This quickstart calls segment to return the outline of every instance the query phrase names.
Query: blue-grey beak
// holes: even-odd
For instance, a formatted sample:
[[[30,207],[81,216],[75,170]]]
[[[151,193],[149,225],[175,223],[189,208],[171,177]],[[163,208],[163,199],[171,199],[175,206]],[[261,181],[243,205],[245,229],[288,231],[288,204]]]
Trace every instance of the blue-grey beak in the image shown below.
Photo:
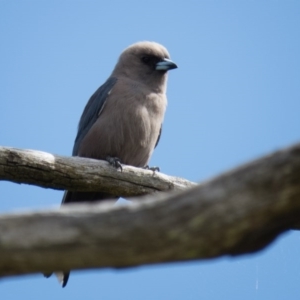
[[[178,68],[177,67],[177,65],[172,61],[170,59],[164,58],[163,60],[159,61],[156,65],[155,69],[158,70],[168,71],[169,70]]]

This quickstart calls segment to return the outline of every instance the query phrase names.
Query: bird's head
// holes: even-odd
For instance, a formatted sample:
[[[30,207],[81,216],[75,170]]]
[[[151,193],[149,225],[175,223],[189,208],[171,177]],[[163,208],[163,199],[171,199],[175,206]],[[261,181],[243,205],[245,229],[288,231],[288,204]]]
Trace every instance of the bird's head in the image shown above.
[[[113,74],[117,76],[126,76],[126,77],[144,84],[151,88],[156,89],[165,89],[166,80],[167,76],[167,71],[173,69],[177,68],[177,66],[174,62],[170,60],[170,56],[166,48],[158,43],[152,42],[139,42],[130,46],[123,51],[115,68]]]

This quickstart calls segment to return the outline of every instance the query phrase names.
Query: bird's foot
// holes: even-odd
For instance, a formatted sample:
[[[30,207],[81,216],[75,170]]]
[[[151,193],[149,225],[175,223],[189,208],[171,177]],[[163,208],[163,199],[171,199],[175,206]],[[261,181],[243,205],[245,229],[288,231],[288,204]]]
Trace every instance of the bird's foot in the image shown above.
[[[152,167],[149,167],[149,165],[145,165],[147,166],[143,167],[144,169],[153,171],[153,172],[157,171],[160,172],[160,168],[156,166]]]
[[[119,169],[119,167],[121,171],[123,170],[120,159],[116,157],[107,156],[106,159],[107,162],[111,165],[117,169]]]

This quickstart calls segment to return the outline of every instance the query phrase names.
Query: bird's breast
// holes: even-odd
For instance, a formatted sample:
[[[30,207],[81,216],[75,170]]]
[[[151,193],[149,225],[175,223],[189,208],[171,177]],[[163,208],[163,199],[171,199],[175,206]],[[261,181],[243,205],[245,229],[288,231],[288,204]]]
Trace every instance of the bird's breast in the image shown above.
[[[127,89],[119,90],[120,86],[113,89],[107,100],[106,104],[97,120],[83,140],[80,149],[80,156],[83,156],[103,159],[107,156],[114,156],[120,158],[122,163],[139,167],[145,166],[148,162],[151,156],[158,138],[166,107],[166,99],[165,95],[142,91],[133,93]]]

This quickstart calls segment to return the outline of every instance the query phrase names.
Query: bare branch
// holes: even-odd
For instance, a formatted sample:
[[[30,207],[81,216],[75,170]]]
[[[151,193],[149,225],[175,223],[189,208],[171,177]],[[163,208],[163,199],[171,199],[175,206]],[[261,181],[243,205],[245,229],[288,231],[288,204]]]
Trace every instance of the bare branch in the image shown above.
[[[53,210],[5,215],[0,217],[0,276],[46,271],[90,268],[99,267],[123,267],[154,263],[209,258],[225,255],[234,255],[252,252],[263,248],[281,233],[295,226],[300,217],[300,144],[293,147],[273,154],[248,164],[188,190],[171,194],[157,194],[150,199],[127,206],[113,207],[111,203],[65,207],[59,210]]]
[[[181,190],[197,185],[182,178],[168,176],[161,173],[128,166],[124,166],[122,172],[110,166],[107,162],[92,159],[76,157],[64,157],[44,152],[31,150],[26,150],[4,147],[0,147],[0,180],[8,180],[17,183],[24,183],[37,185],[43,187],[57,189],[63,189],[75,191],[103,191],[115,195],[124,197],[142,195],[158,191]]]

